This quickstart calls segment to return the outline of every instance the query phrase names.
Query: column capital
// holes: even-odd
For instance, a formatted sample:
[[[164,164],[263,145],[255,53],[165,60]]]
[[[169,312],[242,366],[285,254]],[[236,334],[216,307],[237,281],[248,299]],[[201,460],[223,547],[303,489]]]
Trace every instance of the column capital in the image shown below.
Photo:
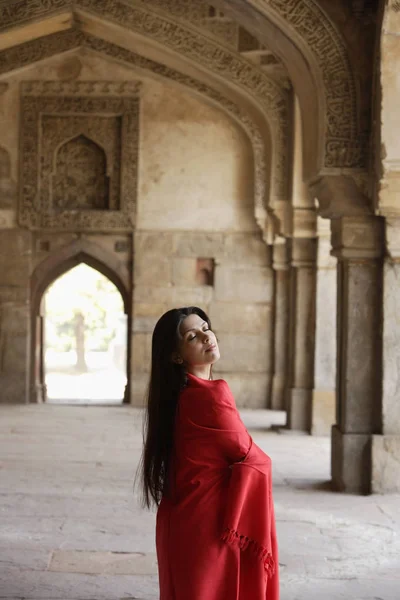
[[[350,216],[362,216],[373,215],[373,210],[369,199],[358,186],[355,179],[349,174],[342,174],[340,175],[325,175],[310,182],[310,190],[313,195],[318,201],[318,215],[324,218],[333,219]]]
[[[352,216],[331,220],[331,229],[332,255],[340,259],[352,259],[356,260],[373,259],[382,257],[384,252],[384,221],[382,217],[366,216],[360,217]]]
[[[289,270],[290,266],[289,252],[288,247],[288,243],[287,239],[281,237],[277,237],[272,247],[273,253],[273,269],[279,271],[285,271]]]
[[[294,267],[313,267],[316,265],[317,253],[317,238],[293,238],[292,241],[291,264]]]
[[[293,207],[292,228],[292,236],[295,238],[310,238],[317,237],[317,212],[315,208],[305,208]]]
[[[386,249],[388,254],[393,261],[400,262],[400,217],[396,218],[387,218],[385,224],[386,224],[385,231],[385,235]]]

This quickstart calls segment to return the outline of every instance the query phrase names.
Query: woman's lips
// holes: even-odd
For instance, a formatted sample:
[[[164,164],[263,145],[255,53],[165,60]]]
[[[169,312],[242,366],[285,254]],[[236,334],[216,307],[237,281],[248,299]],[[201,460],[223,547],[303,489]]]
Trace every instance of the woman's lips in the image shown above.
[[[216,344],[211,344],[211,345],[207,347],[206,352],[208,352],[214,350],[216,348]]]

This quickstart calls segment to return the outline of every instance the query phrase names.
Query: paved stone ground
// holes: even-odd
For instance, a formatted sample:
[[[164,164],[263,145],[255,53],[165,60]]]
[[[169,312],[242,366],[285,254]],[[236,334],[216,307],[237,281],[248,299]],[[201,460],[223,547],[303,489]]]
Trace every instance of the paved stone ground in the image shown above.
[[[158,594],[154,541],[154,513],[140,511],[132,491],[132,482],[141,447],[140,410],[119,407],[78,407],[77,406],[0,406],[0,600],[155,600]],[[256,441],[273,458],[276,511],[280,549],[282,600],[400,600],[400,496],[381,496],[359,497],[331,493],[327,484],[329,476],[329,440],[271,432],[253,426],[280,422],[280,414],[242,413]]]

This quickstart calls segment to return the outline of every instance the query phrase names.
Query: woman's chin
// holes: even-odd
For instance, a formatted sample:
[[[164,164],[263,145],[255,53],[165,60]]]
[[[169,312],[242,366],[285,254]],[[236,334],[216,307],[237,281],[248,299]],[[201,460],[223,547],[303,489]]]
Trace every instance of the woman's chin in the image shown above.
[[[212,364],[214,364],[220,359],[220,355],[219,352],[213,352],[211,357],[210,356],[210,361],[208,361]]]

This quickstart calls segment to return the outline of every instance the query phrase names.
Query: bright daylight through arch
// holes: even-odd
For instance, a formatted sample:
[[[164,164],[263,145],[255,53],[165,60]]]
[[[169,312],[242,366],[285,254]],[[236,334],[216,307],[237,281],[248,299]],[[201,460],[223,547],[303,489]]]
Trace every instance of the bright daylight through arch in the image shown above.
[[[44,354],[46,393],[47,402],[64,403],[122,403],[126,385],[127,330],[122,297],[116,286],[100,272],[85,264],[80,264],[58,278],[47,290],[43,297],[42,314],[44,318]]]

